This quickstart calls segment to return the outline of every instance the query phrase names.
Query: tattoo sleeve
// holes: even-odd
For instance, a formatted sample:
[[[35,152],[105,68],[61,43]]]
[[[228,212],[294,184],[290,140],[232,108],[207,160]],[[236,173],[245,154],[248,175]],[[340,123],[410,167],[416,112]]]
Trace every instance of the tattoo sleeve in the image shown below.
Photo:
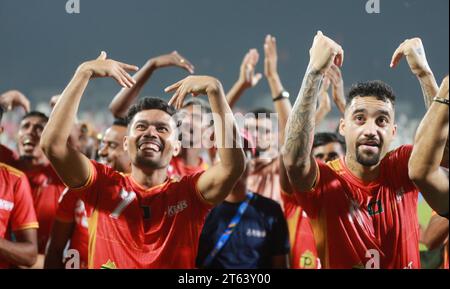
[[[431,76],[423,77],[419,77],[419,81],[423,94],[425,105],[427,110],[431,105],[434,97],[435,97],[439,90],[438,84],[437,84],[435,79],[434,76],[430,75]]]
[[[316,109],[319,89],[323,75],[316,71],[311,71],[309,67],[306,73],[298,96],[288,120],[286,131],[286,140],[284,146],[284,155],[294,163],[301,166],[310,160],[311,153],[314,134]]]

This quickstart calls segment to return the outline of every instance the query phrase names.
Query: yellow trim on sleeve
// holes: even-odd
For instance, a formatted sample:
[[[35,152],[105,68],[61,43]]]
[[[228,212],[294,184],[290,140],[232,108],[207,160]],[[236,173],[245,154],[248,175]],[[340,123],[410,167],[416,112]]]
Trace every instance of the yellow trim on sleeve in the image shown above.
[[[93,182],[94,178],[94,170],[95,170],[94,166],[92,162],[90,162],[89,171],[89,176],[86,182],[83,186],[76,188],[70,188],[71,191],[77,191],[85,189],[91,186]],[[65,186],[69,188],[69,185],[68,187],[66,183]]]
[[[22,225],[19,227],[15,229],[13,229],[14,232],[19,231],[30,229],[38,229],[39,227],[39,226],[38,222],[32,222],[30,223],[29,223]]]
[[[15,168],[4,163],[1,163],[0,161],[0,168],[4,168],[10,173],[18,177],[24,177],[25,175],[25,173]]]

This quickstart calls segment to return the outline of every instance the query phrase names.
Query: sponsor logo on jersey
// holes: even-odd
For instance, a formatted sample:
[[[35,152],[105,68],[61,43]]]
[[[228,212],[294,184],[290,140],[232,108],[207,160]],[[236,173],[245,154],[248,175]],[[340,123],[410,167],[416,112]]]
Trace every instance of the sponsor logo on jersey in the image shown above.
[[[14,207],[14,203],[11,202],[6,200],[0,199],[0,210],[11,211]]]
[[[185,200],[181,200],[183,201],[179,201],[176,205],[169,206],[167,212],[168,216],[171,217],[179,213],[188,207],[187,201]]]

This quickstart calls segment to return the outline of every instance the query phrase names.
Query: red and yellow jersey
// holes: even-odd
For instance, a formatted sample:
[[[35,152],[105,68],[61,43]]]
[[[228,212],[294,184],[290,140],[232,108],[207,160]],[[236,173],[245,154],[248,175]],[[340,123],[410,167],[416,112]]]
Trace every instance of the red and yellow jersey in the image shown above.
[[[84,202],[81,198],[81,192],[76,190],[68,190],[62,197],[57,210],[56,219],[61,222],[70,223],[74,223],[74,229],[70,241],[70,245],[69,249],[74,249],[79,252],[80,260],[80,269],[86,269],[88,264],[88,242],[89,238],[88,231],[88,213]]]
[[[306,213],[297,203],[294,196],[283,193],[281,195],[284,205],[284,211],[288,226],[291,247],[290,258],[291,269],[321,269],[321,264],[318,255],[313,232],[309,219]]]
[[[16,154],[0,144],[0,149],[2,154],[0,159],[7,159],[7,164],[14,167],[22,170],[27,176],[30,185],[36,213],[39,224],[38,237],[38,249],[40,254],[44,254],[48,239],[50,235],[58,204],[58,202],[65,187],[60,179],[50,164],[36,166],[31,169],[25,168],[22,166]],[[7,153],[2,153],[10,151]]]
[[[38,225],[35,212],[34,210],[30,187],[26,176],[20,171],[0,162],[0,238],[8,238],[7,233],[11,231],[14,232],[30,229],[37,229]],[[3,261],[0,256],[0,268],[8,268],[10,265]]]
[[[39,224],[38,237],[38,249],[40,254],[44,254],[47,243],[50,236],[53,223],[56,216],[56,213],[61,195],[66,188],[49,163],[48,165],[39,166],[31,170],[25,170],[24,172],[27,176],[30,183],[36,213]]]
[[[208,164],[201,158],[199,158],[199,162],[197,166],[190,166],[186,165],[181,157],[173,157],[169,165],[168,169],[168,173],[169,177],[173,178],[178,180],[185,176],[193,175],[204,171],[208,168]]]
[[[308,214],[315,236],[316,243],[323,268],[420,268],[419,245],[419,229],[417,211],[418,191],[408,177],[408,162],[413,146],[403,146],[387,154],[381,162],[379,178],[373,182],[365,183],[358,179],[351,173],[342,159],[333,161],[327,164],[318,161],[318,174],[315,186],[310,192],[295,192],[296,200]]]
[[[86,186],[81,189],[82,197],[88,212],[92,209],[89,219],[88,268],[181,268],[186,269],[195,268],[195,261],[200,234],[207,214],[212,206],[205,201],[202,195],[196,188],[197,181],[201,173],[184,177],[178,181],[171,179],[153,188],[145,189],[135,182],[132,177],[123,175],[104,165],[92,162],[90,178]]]

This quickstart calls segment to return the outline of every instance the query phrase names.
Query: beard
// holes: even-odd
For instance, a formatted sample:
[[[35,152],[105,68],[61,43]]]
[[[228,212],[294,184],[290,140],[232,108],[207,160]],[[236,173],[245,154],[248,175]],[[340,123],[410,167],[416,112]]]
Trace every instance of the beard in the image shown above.
[[[364,153],[359,151],[359,148],[357,148],[356,151],[356,158],[358,162],[359,163],[364,166],[369,167],[374,166],[378,164],[380,160],[381,150],[377,151],[379,152],[374,154],[370,154]]]

